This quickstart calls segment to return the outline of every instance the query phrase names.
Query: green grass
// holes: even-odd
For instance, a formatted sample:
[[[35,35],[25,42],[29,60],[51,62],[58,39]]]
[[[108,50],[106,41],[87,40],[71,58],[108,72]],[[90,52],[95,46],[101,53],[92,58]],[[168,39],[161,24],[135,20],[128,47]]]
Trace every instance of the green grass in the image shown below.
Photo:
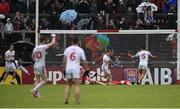
[[[27,108],[57,108],[55,107],[62,108],[96,108],[132,108],[130,107],[137,108],[141,108],[139,107],[146,108],[180,108],[180,86],[176,85],[160,85],[162,86],[158,85],[157,86],[153,85],[131,86],[112,86],[92,85],[81,85],[81,104],[79,105],[75,104],[73,89],[71,95],[70,100],[68,105],[63,104],[64,92],[65,85],[47,85],[43,87],[40,90],[41,94],[41,98],[33,98],[30,92],[30,89],[34,86],[32,85],[22,85],[6,86],[0,85],[0,107],[7,108],[14,107],[18,108],[22,107]]]

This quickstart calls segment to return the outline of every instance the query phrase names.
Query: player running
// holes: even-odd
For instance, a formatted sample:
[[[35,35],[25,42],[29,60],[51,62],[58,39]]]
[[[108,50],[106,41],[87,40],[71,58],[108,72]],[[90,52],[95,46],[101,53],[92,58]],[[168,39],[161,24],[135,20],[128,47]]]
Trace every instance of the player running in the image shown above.
[[[88,66],[85,55],[84,50],[78,46],[79,42],[79,38],[77,37],[73,37],[72,40],[72,45],[69,47],[65,49],[64,53],[64,57],[63,61],[66,74],[65,76],[67,80],[66,84],[65,93],[64,103],[67,104],[68,104],[68,100],[70,96],[70,92],[72,84],[72,81],[74,81],[75,87],[75,96],[76,104],[80,104],[80,85],[79,87],[80,83],[80,63],[81,59],[84,66],[85,70],[88,70],[89,69]]]
[[[15,59],[15,55],[14,46],[12,45],[10,45],[9,51],[8,49],[5,53],[5,61],[6,59],[5,68],[6,66],[5,70],[6,72],[3,78],[2,83],[3,84],[5,84],[5,81],[8,75],[12,72],[13,72],[12,81],[11,79],[11,84],[14,84],[14,79],[16,76],[16,70]]]
[[[46,49],[47,49],[53,46],[54,45],[55,45],[56,40],[56,36],[55,34],[51,34],[52,38],[53,37],[50,43],[49,44],[45,44],[46,41],[44,37],[42,35],[39,40],[40,42],[40,44],[33,49],[32,58],[33,59],[35,63],[34,64],[35,83],[35,86],[31,91],[34,97],[38,97],[40,96],[39,91],[38,91],[40,87],[41,87],[46,83],[47,79],[47,75],[45,67],[45,59]]]
[[[150,52],[145,49],[145,46],[142,46],[141,48],[141,52],[140,50],[136,55],[132,55],[129,53],[128,52],[128,56],[132,58],[139,57],[139,61],[140,59],[139,63],[139,67],[138,70],[139,68],[138,75],[138,84],[140,84],[145,75],[146,72],[148,67],[148,62],[149,56],[153,58],[156,58],[157,56],[152,55]]]

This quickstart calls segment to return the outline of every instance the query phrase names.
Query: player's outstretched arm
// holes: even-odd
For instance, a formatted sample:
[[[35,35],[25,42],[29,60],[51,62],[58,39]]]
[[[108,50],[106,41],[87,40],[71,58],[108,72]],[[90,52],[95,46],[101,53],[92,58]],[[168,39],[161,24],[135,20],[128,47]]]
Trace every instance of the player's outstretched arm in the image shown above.
[[[157,58],[158,57],[154,55],[150,56],[153,58]]]
[[[129,53],[128,52],[128,57],[135,58],[135,56]]]
[[[48,44],[48,46],[49,48],[53,46],[54,44],[55,46],[56,38],[56,34],[51,34],[52,38],[51,42]]]

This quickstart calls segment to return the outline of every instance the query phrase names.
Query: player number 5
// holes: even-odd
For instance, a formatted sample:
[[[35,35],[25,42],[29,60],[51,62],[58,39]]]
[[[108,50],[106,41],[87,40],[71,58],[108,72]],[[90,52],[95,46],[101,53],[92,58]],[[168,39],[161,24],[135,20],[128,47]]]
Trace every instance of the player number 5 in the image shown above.
[[[145,59],[146,58],[145,54],[142,54],[142,59]]]

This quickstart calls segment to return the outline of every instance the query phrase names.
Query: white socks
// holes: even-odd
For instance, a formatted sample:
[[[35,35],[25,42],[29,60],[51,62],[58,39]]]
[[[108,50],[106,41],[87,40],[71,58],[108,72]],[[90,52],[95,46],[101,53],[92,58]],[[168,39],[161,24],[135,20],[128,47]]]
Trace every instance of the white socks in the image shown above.
[[[32,89],[36,91],[46,83],[45,81],[42,81],[36,85],[36,86]]]

